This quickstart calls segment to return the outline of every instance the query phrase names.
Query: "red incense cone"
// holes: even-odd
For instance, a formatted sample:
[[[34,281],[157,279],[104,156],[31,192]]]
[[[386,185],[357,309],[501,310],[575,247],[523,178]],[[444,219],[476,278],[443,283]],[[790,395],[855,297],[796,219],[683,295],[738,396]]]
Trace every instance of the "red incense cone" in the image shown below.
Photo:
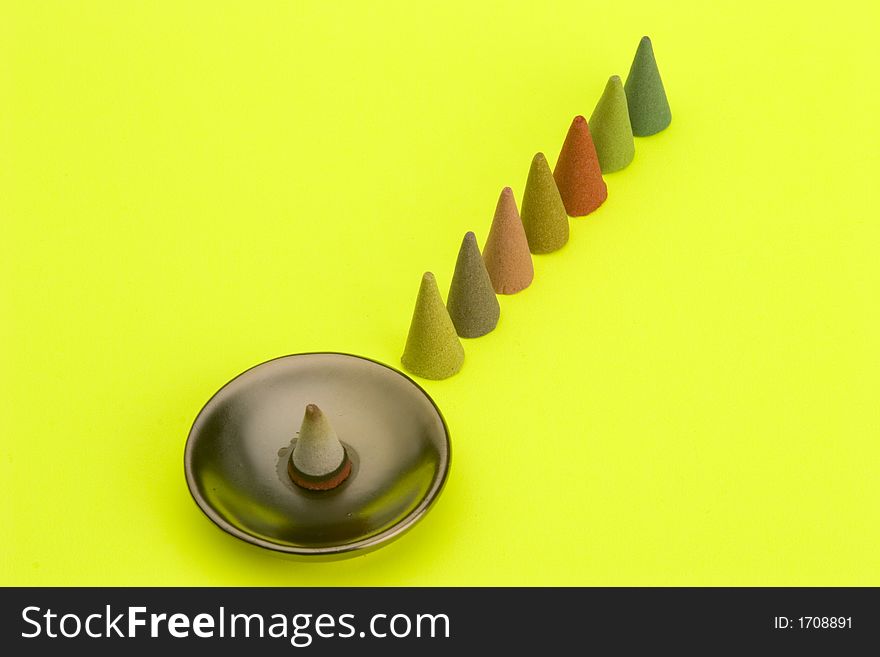
[[[603,179],[597,155],[588,124],[585,118],[579,115],[574,118],[567,134],[557,161],[553,174],[568,215],[573,216],[584,216],[596,210],[607,198],[607,186]]]

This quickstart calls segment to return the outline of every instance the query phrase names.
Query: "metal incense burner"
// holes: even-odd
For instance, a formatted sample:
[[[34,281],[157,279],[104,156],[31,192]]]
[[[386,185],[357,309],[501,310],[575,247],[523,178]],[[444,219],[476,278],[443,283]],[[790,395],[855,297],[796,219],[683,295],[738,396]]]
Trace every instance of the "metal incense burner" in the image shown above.
[[[197,506],[222,530],[255,546],[290,555],[313,558],[342,558],[375,549],[402,535],[427,513],[445,485],[450,463],[449,432],[442,415],[427,393],[407,376],[387,366],[359,356],[340,353],[306,353],[277,358],[251,368],[230,381],[211,398],[198,415],[189,434],[184,455],[185,479]]]

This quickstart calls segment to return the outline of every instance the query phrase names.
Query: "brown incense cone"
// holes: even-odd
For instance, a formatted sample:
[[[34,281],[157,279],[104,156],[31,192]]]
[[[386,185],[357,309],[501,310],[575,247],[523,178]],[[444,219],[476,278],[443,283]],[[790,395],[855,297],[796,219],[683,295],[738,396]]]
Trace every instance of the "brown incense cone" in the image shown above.
[[[339,486],[351,473],[351,462],[344,447],[326,417],[316,404],[307,404],[301,427],[288,460],[288,474],[294,483],[304,488],[312,490],[328,490]]]
[[[533,265],[525,232],[511,188],[506,186],[502,191],[498,200],[490,231],[483,250],[483,259],[495,292],[499,294],[513,294],[526,288],[531,284],[534,274]]]
[[[469,338],[479,337],[493,330],[497,324],[500,313],[500,307],[473,232],[468,232],[463,239],[458,256],[447,300],[447,309],[459,336]]]
[[[446,307],[443,302],[434,275],[430,272],[426,272],[422,279],[404,351],[400,361],[409,372],[428,379],[444,379],[457,373],[463,365],[464,351]]]
[[[596,151],[586,119],[580,115],[575,117],[570,127],[559,155],[553,175],[568,215],[573,216],[584,216],[596,210],[607,198],[607,186],[603,179]]]

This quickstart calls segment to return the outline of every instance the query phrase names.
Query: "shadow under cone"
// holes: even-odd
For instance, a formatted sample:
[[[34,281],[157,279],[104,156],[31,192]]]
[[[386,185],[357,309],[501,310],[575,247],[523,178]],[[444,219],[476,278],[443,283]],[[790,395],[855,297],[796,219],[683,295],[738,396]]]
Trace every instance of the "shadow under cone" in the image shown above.
[[[559,249],[566,244],[569,238],[569,228],[568,217],[558,189],[544,154],[539,152],[533,158],[523,196],[521,215],[530,250],[534,254],[548,253]]]
[[[490,332],[496,327],[500,313],[500,307],[492,283],[480,252],[473,232],[468,232],[464,237],[459,252],[447,300],[447,308],[458,335],[467,338],[477,338]]]
[[[513,294],[522,290],[529,286],[533,280],[534,272],[529,245],[511,188],[506,186],[499,196],[490,231],[483,250],[483,259],[493,287],[497,294]]]
[[[589,126],[598,157],[602,173],[606,174],[623,169],[633,160],[635,149],[625,91],[618,75],[610,78],[589,120]]]
[[[655,134],[666,128],[671,122],[671,112],[665,91],[656,62],[650,38],[645,35],[640,42],[625,84],[625,88],[632,131],[635,136],[647,136]]]
[[[408,371],[420,377],[437,380],[446,378],[458,372],[463,364],[464,352],[452,321],[440,295],[434,275],[427,271],[422,278],[404,351],[400,361]]]
[[[607,187],[604,181],[595,148],[586,119],[582,116],[576,116],[572,122],[559,155],[553,175],[568,215],[573,216],[584,216],[596,210],[607,198]]]

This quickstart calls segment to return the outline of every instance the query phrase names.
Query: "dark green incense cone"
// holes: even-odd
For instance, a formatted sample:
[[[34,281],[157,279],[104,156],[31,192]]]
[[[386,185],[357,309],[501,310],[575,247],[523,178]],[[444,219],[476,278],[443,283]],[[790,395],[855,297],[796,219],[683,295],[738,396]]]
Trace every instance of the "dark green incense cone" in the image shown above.
[[[404,352],[400,360],[408,371],[418,376],[429,379],[443,379],[453,375],[460,370],[464,359],[464,351],[440,294],[434,275],[430,272],[426,272],[422,279]]]
[[[477,338],[490,332],[496,327],[500,313],[500,307],[490,278],[482,257],[473,232],[468,232],[464,237],[459,252],[447,300],[447,308],[458,335],[467,338]]]
[[[559,249],[569,240],[569,221],[562,199],[544,154],[539,152],[533,158],[522,200],[521,217],[530,249],[533,254],[549,253]]]
[[[632,161],[635,152],[633,136],[625,91],[618,75],[610,78],[589,120],[589,126],[597,153],[602,173],[606,174],[623,169]]]
[[[632,131],[635,136],[647,136],[655,134],[666,128],[671,122],[671,112],[664,87],[656,63],[651,41],[648,36],[643,36],[640,42],[625,84],[625,91]]]

